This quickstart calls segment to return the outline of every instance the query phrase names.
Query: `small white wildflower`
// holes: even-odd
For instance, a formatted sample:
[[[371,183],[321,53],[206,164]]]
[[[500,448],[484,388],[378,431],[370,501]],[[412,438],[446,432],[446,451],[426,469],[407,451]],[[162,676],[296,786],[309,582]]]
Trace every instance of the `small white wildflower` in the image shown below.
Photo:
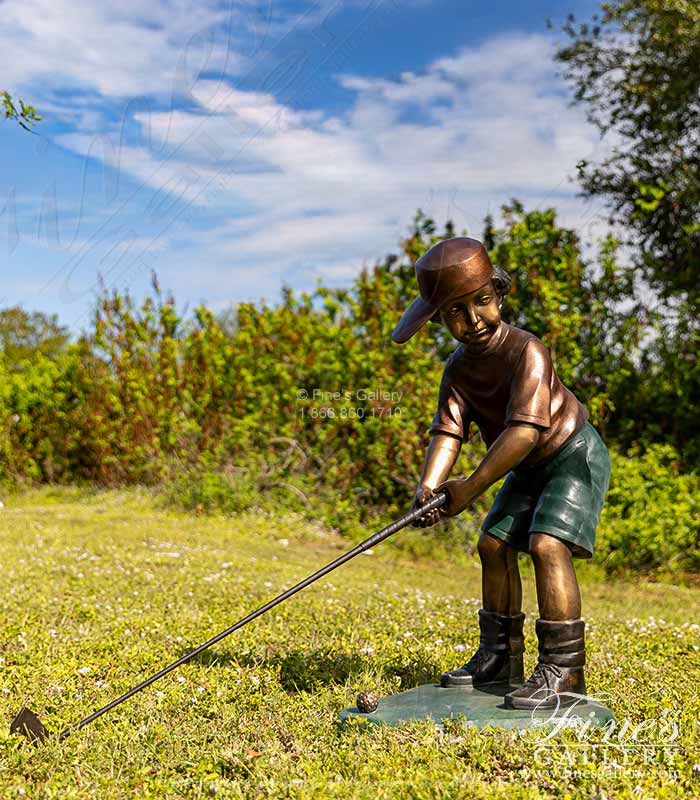
[[[57,631],[53,629],[49,629],[49,634],[52,638],[56,636],[57,635]]]
[[[182,676],[178,676],[175,680],[179,683],[183,683],[185,682],[185,678]]]
[[[82,675],[84,675],[88,674],[91,670],[91,668],[87,666],[85,666],[78,669],[78,673]]]
[[[156,697],[161,698],[164,696],[164,692],[159,690],[155,692]]]
[[[461,644],[457,644],[456,646],[455,644],[454,650],[458,652],[462,652],[466,650],[465,646]]]
[[[374,652],[374,648],[367,646],[369,647],[364,647],[360,649],[360,653],[365,655],[369,655],[373,653]]]
[[[278,542],[282,547],[288,547],[289,543],[289,540],[285,538],[281,538],[283,539],[279,539]]]

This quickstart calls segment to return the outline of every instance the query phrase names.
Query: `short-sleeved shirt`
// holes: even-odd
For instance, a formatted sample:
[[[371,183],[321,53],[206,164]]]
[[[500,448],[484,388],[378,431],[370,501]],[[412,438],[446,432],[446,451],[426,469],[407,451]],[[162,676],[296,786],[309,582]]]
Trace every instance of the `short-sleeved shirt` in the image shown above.
[[[446,433],[463,439],[467,437],[472,421],[476,424],[487,447],[491,446],[510,423],[524,422],[539,426],[540,435],[537,445],[520,464],[529,466],[548,458],[584,425],[588,418],[588,410],[561,382],[555,372],[549,351],[535,335],[502,321],[485,349],[477,354],[471,354],[461,344],[451,355],[447,361],[440,386],[438,408],[430,428],[431,435]]]

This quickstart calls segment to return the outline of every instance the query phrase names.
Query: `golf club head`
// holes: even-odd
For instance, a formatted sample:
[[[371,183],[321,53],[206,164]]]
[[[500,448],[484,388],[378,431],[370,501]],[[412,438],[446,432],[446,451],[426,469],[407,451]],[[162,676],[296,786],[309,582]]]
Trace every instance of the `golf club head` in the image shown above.
[[[35,744],[42,741],[47,737],[48,733],[39,718],[28,708],[24,707],[18,714],[12,722],[10,726],[10,732],[23,735]]]

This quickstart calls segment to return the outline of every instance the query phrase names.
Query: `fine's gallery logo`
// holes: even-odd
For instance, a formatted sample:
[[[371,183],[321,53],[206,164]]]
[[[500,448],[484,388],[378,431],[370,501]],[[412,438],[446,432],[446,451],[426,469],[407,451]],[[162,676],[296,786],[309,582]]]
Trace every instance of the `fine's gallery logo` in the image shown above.
[[[681,709],[663,708],[654,716],[632,715],[614,718],[605,707],[606,697],[570,693],[556,696],[554,708],[547,707],[551,701],[549,690],[545,690],[531,713],[531,728],[519,732],[523,738],[536,734],[534,761],[538,769],[544,772],[569,773],[572,778],[592,771],[614,773],[629,770],[641,770],[652,765],[667,771],[671,777],[676,774],[678,757],[687,757],[681,735]]]

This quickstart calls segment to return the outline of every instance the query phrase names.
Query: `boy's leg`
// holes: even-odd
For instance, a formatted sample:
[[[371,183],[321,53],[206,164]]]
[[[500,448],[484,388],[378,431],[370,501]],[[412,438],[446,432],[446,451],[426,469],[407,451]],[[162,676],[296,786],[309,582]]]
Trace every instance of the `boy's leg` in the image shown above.
[[[565,542],[551,535],[540,533],[534,533],[530,540],[531,555],[535,571],[537,595],[540,619],[552,621],[578,619],[581,615],[581,597],[573,561],[571,550]]]
[[[478,550],[482,566],[482,590],[483,606],[485,610],[499,613],[503,615],[514,615],[521,611],[522,599],[522,588],[517,559],[517,551],[503,541],[483,531],[478,542]]]
[[[479,612],[480,639],[479,648],[469,662],[462,667],[442,674],[440,683],[444,687],[463,687],[499,684],[519,685],[524,680],[522,656],[524,650],[523,627],[524,615],[520,612],[522,590],[515,549],[501,540],[485,532],[479,538],[478,549],[482,565],[483,608]]]
[[[535,572],[540,617],[536,622],[536,631],[539,643],[539,658],[533,674],[523,686],[505,696],[506,706],[523,709],[548,708],[571,704],[587,692],[584,674],[585,654],[585,624],[581,617],[581,599],[570,547],[566,542],[546,533],[533,533],[530,544]]]
[[[581,616],[581,599],[571,556],[590,558],[593,552],[597,528],[610,479],[611,459],[606,447],[591,424],[587,423],[540,471],[543,482],[541,492],[532,516],[530,548],[535,568],[540,617],[535,626],[539,644],[538,663],[532,675],[521,688],[505,696],[506,706],[518,708],[552,708],[577,702],[587,693],[584,675],[585,655],[585,624]]]

